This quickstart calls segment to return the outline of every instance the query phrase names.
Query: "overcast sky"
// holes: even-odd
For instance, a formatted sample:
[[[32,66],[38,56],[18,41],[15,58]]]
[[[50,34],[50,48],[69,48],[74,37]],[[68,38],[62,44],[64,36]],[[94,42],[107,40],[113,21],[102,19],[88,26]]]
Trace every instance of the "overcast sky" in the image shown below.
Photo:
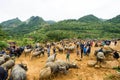
[[[90,14],[92,14],[100,18],[107,19],[111,19],[109,18],[115,17],[115,16],[120,14],[120,0],[0,0],[0,22],[8,20],[14,18],[18,17],[20,20],[24,21],[31,17],[32,16],[39,16],[43,18],[45,20],[53,20],[58,21],[66,19],[77,19],[83,16]]]

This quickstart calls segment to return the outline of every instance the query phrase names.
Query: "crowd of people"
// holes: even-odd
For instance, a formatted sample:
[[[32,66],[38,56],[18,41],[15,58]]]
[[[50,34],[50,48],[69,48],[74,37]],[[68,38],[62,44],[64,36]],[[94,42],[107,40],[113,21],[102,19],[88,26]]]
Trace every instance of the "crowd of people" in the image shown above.
[[[80,58],[81,62],[82,60],[84,57],[84,56],[88,56],[90,55],[92,50],[91,50],[94,45],[92,44],[97,44],[92,41],[78,41],[74,43],[76,47],[75,49],[76,53],[76,55]],[[22,47],[10,46],[9,48],[1,50],[0,53],[1,54],[7,54],[6,51],[7,50],[9,50],[9,54],[12,58],[12,56],[16,56],[19,57],[23,51],[24,49],[24,47]],[[102,44],[105,44],[97,51],[96,58],[97,63],[95,64],[100,64],[100,66],[103,61],[104,63],[105,58],[105,54],[103,48],[104,50],[104,45],[109,44],[108,47],[110,44],[106,42],[105,43],[103,42]],[[46,51],[48,57],[50,56],[51,52],[52,49],[52,53],[55,54],[57,53],[57,49],[55,45],[51,47],[50,43],[49,45],[46,46],[47,50],[46,49],[47,53]],[[1,80],[6,80],[6,79],[8,75],[6,71],[1,67],[0,68],[0,72],[3,71],[5,74],[0,73],[0,79]],[[119,51],[115,50],[112,50],[112,53],[111,53],[114,59],[118,60],[120,58]],[[71,51],[68,49],[66,51],[66,61],[69,62],[70,62]],[[36,43],[35,48],[40,48],[40,44],[38,43]],[[33,47],[30,45],[26,45],[27,50],[28,49]],[[117,41],[114,41],[114,46],[118,45],[117,44]],[[62,43],[63,47],[65,47],[64,43]]]

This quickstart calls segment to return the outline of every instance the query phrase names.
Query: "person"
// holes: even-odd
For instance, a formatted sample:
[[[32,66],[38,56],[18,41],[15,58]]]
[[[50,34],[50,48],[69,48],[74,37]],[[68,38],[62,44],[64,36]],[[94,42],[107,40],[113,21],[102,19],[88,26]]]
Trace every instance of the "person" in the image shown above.
[[[102,46],[106,45],[104,40],[103,42],[102,40],[102,44],[101,42]]]
[[[105,56],[103,52],[98,52],[96,56],[97,62],[96,64],[99,64],[101,68],[101,63],[104,62]]]
[[[6,54],[5,50],[2,50],[0,54]]]
[[[76,52],[77,56],[79,56],[80,52],[78,48]]]
[[[91,48],[90,44],[87,48],[87,55],[89,56],[91,52]]]
[[[55,54],[56,53],[56,49],[54,45],[53,50],[53,54]]]
[[[10,57],[16,56],[15,55],[15,49],[14,48],[10,48],[10,55],[9,53]]]
[[[91,48],[92,47],[94,42],[92,40],[90,43]]]
[[[98,47],[98,43],[96,41],[95,43],[95,47]]]
[[[115,47],[117,45],[117,41],[115,41],[114,43]]]
[[[79,44],[81,43],[77,42],[76,44],[77,46],[77,50],[79,48]]]
[[[36,43],[35,49],[36,48],[40,48],[40,43]]]
[[[32,48],[32,46],[33,45],[29,44],[25,47],[28,49]]]
[[[81,60],[83,56],[83,54],[84,44],[82,42],[80,45],[81,55]]]
[[[48,58],[50,55],[50,47],[48,45],[47,50]]]
[[[87,55],[87,46],[84,46],[83,50],[84,54],[84,56]]]
[[[0,80],[7,80],[8,74],[8,72],[2,67],[0,67]]]
[[[69,60],[70,56],[70,51],[68,49],[66,56],[66,61],[70,61],[70,58]]]

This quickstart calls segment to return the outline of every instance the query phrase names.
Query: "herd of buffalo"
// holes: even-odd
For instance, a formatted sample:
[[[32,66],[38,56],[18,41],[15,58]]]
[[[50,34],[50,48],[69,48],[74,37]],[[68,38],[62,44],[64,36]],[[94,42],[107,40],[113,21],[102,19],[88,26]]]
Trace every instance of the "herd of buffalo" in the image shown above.
[[[68,71],[70,68],[74,68],[79,69],[79,67],[76,63],[62,60],[56,58],[57,54],[60,53],[66,53],[69,49],[70,53],[76,53],[76,51],[79,47],[79,51],[81,48],[81,44],[84,44],[82,45],[91,47],[93,46],[96,47],[100,47],[106,45],[108,46],[112,43],[110,42],[114,42],[114,46],[115,45],[117,44],[117,40],[109,41],[111,40],[88,40],[70,39],[66,39],[58,42],[47,42],[43,44],[44,43],[38,43],[34,44],[34,46],[29,44],[23,47],[17,46],[15,44],[11,46],[11,43],[9,47],[5,49],[0,52],[0,80],[26,80],[27,78],[26,71],[29,70],[27,66],[27,64],[22,63],[22,62],[18,64],[15,63],[16,58],[18,58],[23,54],[26,58],[26,56],[30,56],[30,60],[33,60],[33,58],[42,56],[44,57],[45,55],[43,54],[49,54],[50,51],[50,55],[48,55],[48,57],[44,66],[40,71],[39,76],[39,80],[48,80],[54,77],[56,77],[57,74],[61,74],[61,73],[66,75]],[[103,50],[104,56],[108,55],[110,53],[115,51],[113,49],[109,47],[109,50]],[[98,52],[99,54],[99,50],[95,50],[94,54],[95,54],[96,57]],[[84,50],[83,53],[84,55]],[[56,49],[53,49],[54,48]]]

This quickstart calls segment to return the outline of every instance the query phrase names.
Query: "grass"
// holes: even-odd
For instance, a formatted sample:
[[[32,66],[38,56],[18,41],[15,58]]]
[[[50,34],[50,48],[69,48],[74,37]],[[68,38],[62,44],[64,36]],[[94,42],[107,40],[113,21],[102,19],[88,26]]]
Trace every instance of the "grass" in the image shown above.
[[[112,68],[116,70],[119,72],[120,72],[120,67],[118,66]]]

